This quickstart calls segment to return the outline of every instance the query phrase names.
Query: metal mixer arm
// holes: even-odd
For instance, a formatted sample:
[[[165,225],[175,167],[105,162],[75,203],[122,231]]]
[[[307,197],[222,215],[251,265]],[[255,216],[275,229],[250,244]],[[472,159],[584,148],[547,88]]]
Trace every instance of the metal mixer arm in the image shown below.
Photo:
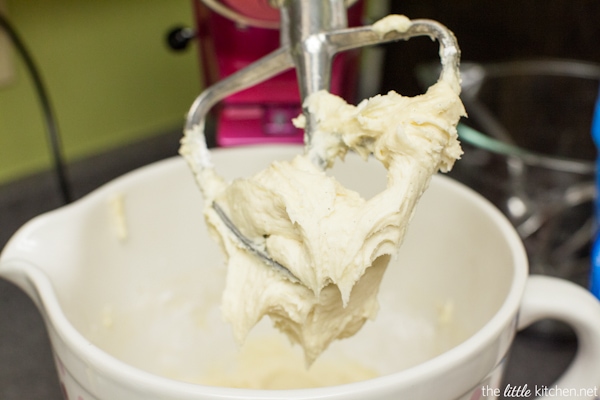
[[[353,28],[347,28],[345,19],[340,10],[344,10],[340,0],[283,0],[281,12],[282,20],[281,48],[207,89],[194,101],[187,118],[180,152],[187,160],[204,194],[212,199],[215,185],[211,183],[215,175],[204,135],[205,118],[209,110],[219,101],[228,95],[251,86],[295,66],[302,100],[321,89],[329,89],[332,58],[339,52],[375,44],[407,39],[417,36],[427,36],[439,40],[442,69],[440,78],[452,86],[457,94],[460,90],[460,79],[458,69],[460,52],[454,35],[441,24],[430,20],[387,20],[382,25]],[[211,200],[212,208],[242,246],[295,282],[300,282],[294,275],[241,233],[218,204]],[[313,115],[304,108],[306,120],[305,135],[305,150],[310,160],[317,166],[325,168],[330,162],[317,146],[311,146],[312,134],[317,125]]]
[[[203,91],[194,101],[187,116],[185,127],[186,131],[191,130],[196,126],[202,124],[210,109],[226,97],[230,95],[260,83],[294,66],[293,60],[288,46],[284,46],[211,86]]]

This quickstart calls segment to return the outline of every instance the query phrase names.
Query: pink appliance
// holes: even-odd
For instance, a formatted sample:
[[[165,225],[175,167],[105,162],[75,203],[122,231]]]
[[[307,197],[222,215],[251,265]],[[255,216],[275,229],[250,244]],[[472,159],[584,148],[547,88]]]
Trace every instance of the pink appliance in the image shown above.
[[[269,4],[269,0],[193,0],[197,33],[199,41],[199,54],[205,88],[210,86],[280,47],[280,36],[279,27],[280,11]],[[300,97],[295,70],[291,69],[255,86],[238,92],[224,99],[214,112],[216,123],[216,146],[232,146],[262,143],[303,143],[303,131],[294,127],[290,120],[301,113]],[[336,55],[332,67],[331,92],[339,95],[352,103],[355,99],[358,77],[359,49]],[[348,8],[348,26],[362,26],[363,0],[359,0]]]

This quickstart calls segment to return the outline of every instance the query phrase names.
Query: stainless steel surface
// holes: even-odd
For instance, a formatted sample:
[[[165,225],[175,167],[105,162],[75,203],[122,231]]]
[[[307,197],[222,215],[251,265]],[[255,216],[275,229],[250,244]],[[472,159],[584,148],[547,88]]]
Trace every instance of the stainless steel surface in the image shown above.
[[[333,58],[337,53],[366,46],[424,36],[438,40],[440,48],[439,53],[442,67],[440,77],[457,74],[457,68],[460,58],[459,48],[453,33],[436,21],[422,19],[413,21],[409,28],[405,31],[392,30],[384,34],[378,33],[370,26],[347,28],[346,11],[344,0],[283,0],[280,5],[281,9],[281,47],[265,57],[210,87],[200,94],[193,103],[189,111],[184,128],[185,135],[182,141],[182,154],[188,161],[197,178],[199,184],[205,195],[205,170],[213,168],[204,132],[204,126],[208,113],[213,106],[228,95],[249,87],[292,67],[296,68],[301,98],[305,100],[309,95],[324,89],[329,89],[331,78],[331,66]],[[304,107],[303,112],[306,119],[305,138],[305,150],[313,163],[323,169],[333,163],[319,148],[311,146],[314,130],[316,123],[308,110]],[[271,266],[279,266],[277,270],[290,272],[257,247],[249,238],[243,236],[224,212],[219,212],[220,217],[242,244]]]
[[[243,246],[258,257],[262,259],[270,266],[282,274],[288,279],[294,283],[302,283],[289,269],[272,259],[264,252],[256,248],[250,240],[243,235],[228,217],[226,214],[217,203],[213,202],[212,207],[232,233],[239,239]]]
[[[481,131],[492,138],[484,146],[506,155],[513,156],[529,165],[538,166],[553,170],[584,174],[595,173],[595,161],[538,152],[521,148],[515,142],[513,135],[505,125],[478,96],[483,86],[487,81],[500,78],[506,79],[519,76],[571,78],[575,80],[588,80],[592,83],[600,81],[600,64],[575,60],[561,59],[546,59],[544,60],[521,60],[499,63],[482,64],[474,63],[465,63],[461,65],[462,92],[461,96],[467,107],[471,111],[470,118],[474,119],[480,126]],[[487,136],[472,132],[468,138],[479,142],[486,140]],[[550,108],[548,112],[561,112]]]
[[[531,273],[557,276],[587,287],[590,268],[590,250],[595,228],[592,204],[596,194],[594,179],[596,151],[590,132],[600,80],[600,64],[577,60],[555,59],[529,59],[489,63],[466,63],[461,66],[463,92],[461,96],[469,117],[458,128],[459,137],[463,144],[464,156],[450,175],[477,190],[498,206],[515,226],[528,252]]]

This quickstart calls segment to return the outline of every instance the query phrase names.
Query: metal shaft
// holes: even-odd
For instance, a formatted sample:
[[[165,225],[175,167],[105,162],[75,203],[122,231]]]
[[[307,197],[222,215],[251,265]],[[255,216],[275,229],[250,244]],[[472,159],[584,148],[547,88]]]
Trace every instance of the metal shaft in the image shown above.
[[[329,90],[331,79],[331,69],[332,59],[337,49],[331,48],[325,33],[347,28],[347,19],[346,6],[344,0],[284,0],[281,5],[281,44],[289,47],[290,53],[295,65],[300,93],[303,100],[311,94],[324,89]],[[305,133],[305,143],[310,144],[314,123],[311,114],[304,110],[307,122]]]

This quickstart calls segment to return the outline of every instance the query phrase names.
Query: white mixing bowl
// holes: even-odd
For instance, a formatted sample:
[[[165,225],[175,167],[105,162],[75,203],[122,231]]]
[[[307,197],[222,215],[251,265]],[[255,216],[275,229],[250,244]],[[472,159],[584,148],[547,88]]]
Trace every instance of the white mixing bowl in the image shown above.
[[[588,388],[600,383],[600,306],[585,290],[558,279],[528,276],[526,256],[518,236],[508,221],[480,195],[449,179],[436,175],[421,201],[398,258],[387,269],[379,298],[382,307],[376,321],[368,322],[357,336],[335,343],[314,366],[357,365],[380,376],[359,382],[307,389],[265,390],[220,387],[198,384],[209,376],[235,368],[238,350],[228,325],[220,320],[219,305],[225,271],[221,250],[207,234],[201,212],[203,200],[183,159],[173,158],[140,169],[109,183],[76,203],[33,219],[12,238],[0,257],[0,275],[16,283],[31,296],[44,315],[54,351],[60,379],[70,400],[232,399],[454,399],[495,398],[487,389],[498,388],[506,355],[517,328],[546,317],[562,320],[573,326],[580,340],[577,360],[558,384],[568,388]],[[275,159],[286,159],[302,150],[296,146],[261,146],[213,151],[213,158],[219,172],[228,177],[249,176]],[[368,197],[385,187],[385,174],[380,165],[350,156],[332,172],[343,182]],[[252,362],[251,370],[296,368],[302,361],[297,349],[288,350],[296,355],[284,362],[276,351]],[[283,349],[291,346],[265,321],[251,334],[250,343],[271,343]]]

